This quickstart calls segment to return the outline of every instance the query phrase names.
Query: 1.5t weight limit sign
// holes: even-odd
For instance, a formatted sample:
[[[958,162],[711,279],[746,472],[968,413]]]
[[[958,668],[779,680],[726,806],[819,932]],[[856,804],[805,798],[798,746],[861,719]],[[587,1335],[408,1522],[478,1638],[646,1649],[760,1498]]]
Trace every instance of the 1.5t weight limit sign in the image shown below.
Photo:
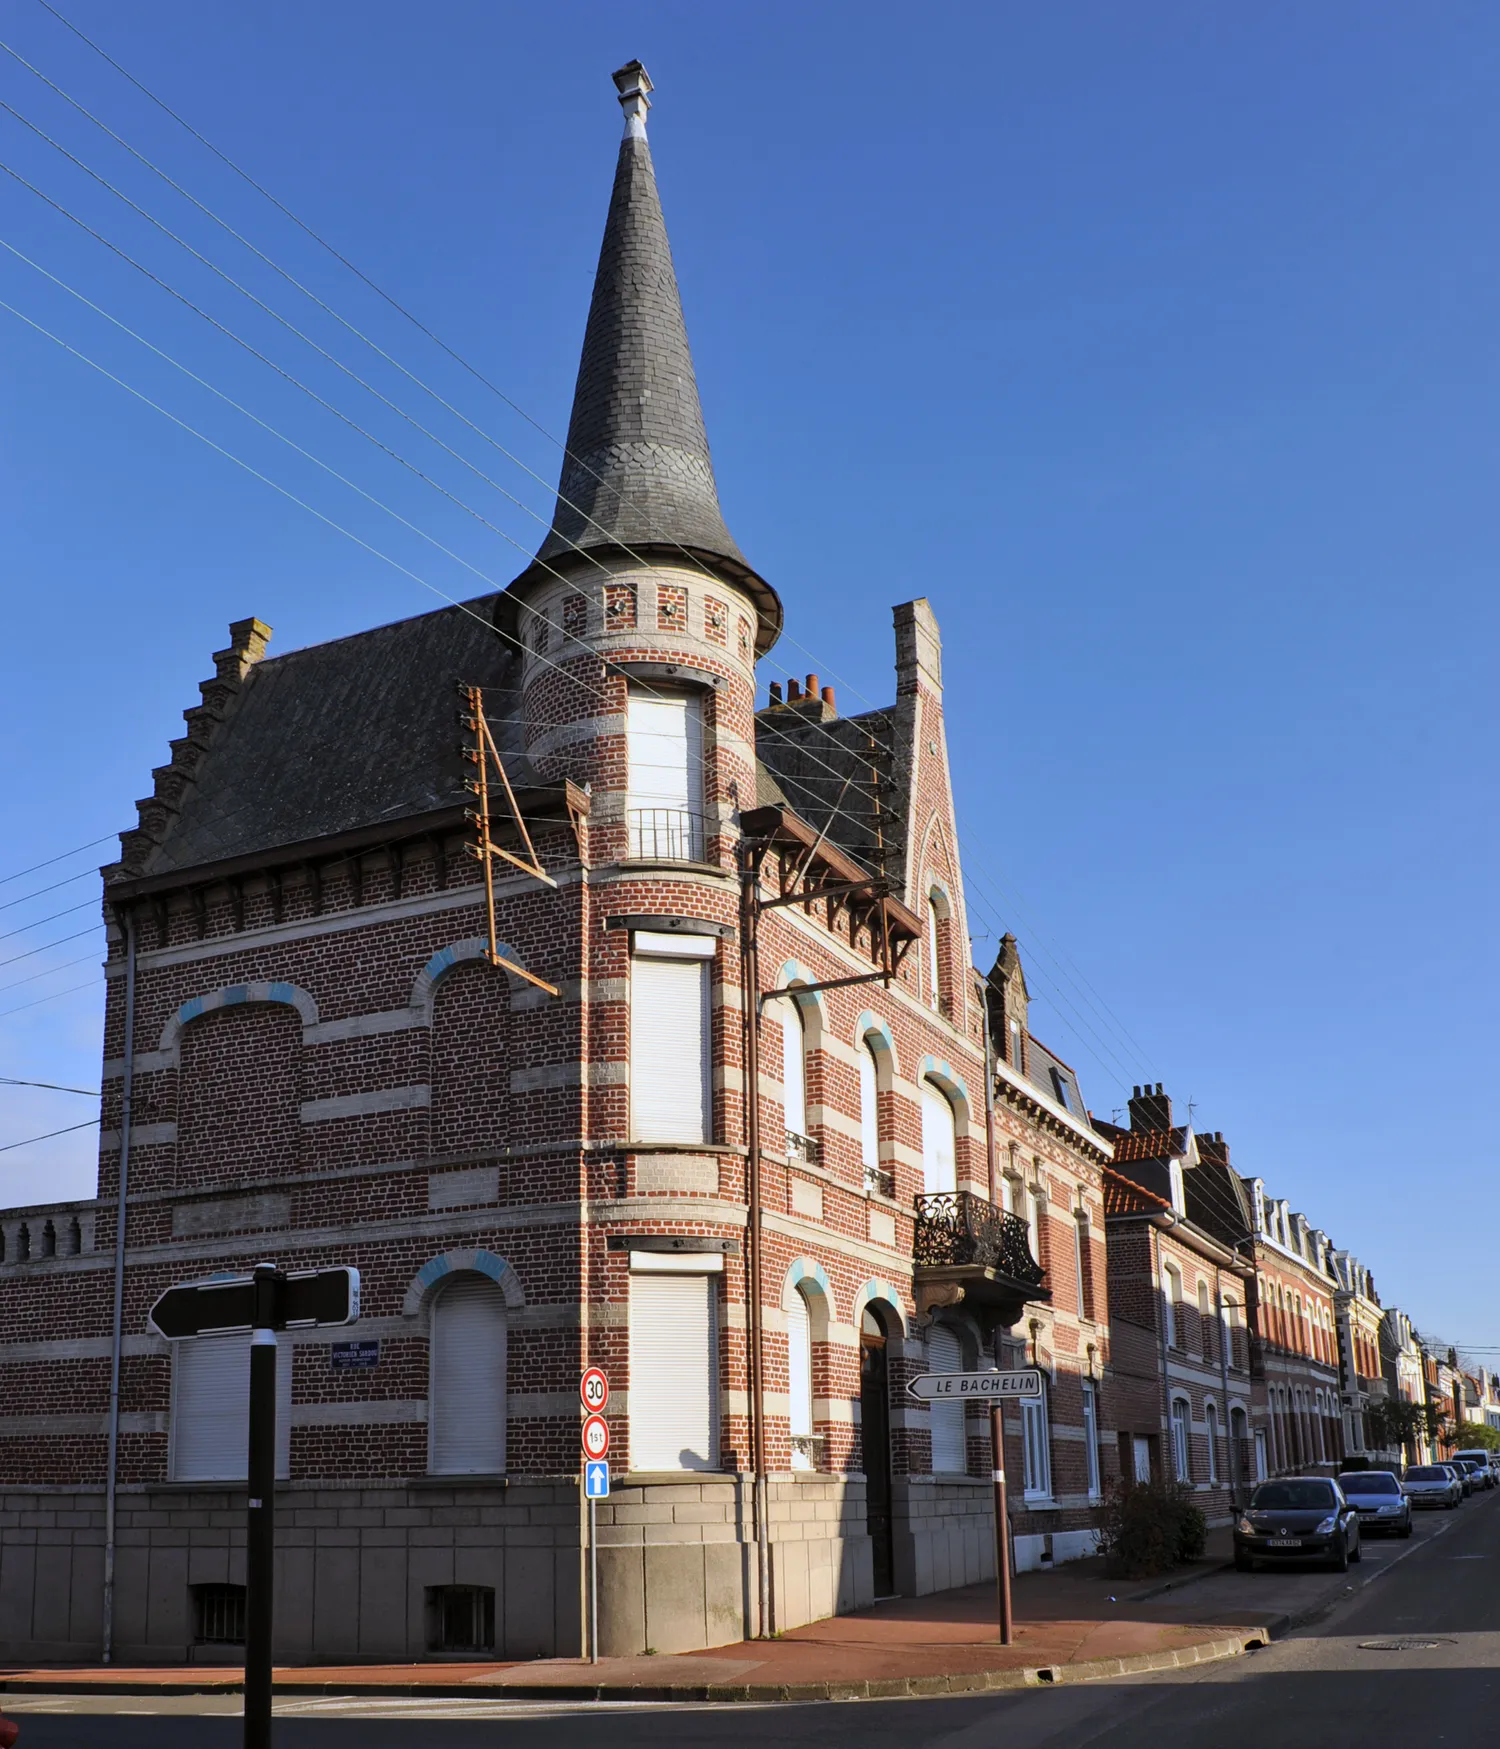
[[[609,1426],[602,1416],[592,1413],[582,1422],[581,1441],[584,1455],[588,1460],[597,1461],[607,1457],[610,1443]]]

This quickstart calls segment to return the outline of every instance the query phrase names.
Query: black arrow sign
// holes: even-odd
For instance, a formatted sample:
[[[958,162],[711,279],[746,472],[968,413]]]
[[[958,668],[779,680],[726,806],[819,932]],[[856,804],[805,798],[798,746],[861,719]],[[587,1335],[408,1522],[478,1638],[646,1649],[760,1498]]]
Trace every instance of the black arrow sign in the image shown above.
[[[163,1337],[176,1338],[249,1330],[261,1322],[255,1305],[256,1285],[251,1278],[243,1277],[175,1286],[162,1295],[150,1312],[150,1323]],[[272,1303],[263,1326],[274,1329],[347,1324],[359,1317],[359,1270],[338,1266],[330,1269],[270,1273]]]

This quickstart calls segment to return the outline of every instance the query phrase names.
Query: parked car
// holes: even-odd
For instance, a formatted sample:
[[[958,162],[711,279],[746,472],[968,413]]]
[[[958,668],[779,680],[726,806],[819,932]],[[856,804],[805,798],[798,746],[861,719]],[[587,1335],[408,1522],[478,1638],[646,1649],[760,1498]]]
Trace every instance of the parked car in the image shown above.
[[[1455,1474],[1444,1464],[1409,1466],[1402,1480],[1403,1490],[1410,1499],[1414,1508],[1453,1509],[1462,1501],[1462,1486]]]
[[[1342,1473],[1337,1480],[1346,1498],[1359,1514],[1362,1534],[1373,1531],[1409,1538],[1412,1533],[1412,1501],[1403,1491],[1399,1480],[1393,1472],[1381,1470]]]
[[[1359,1513],[1351,1506],[1338,1485],[1327,1477],[1291,1477],[1262,1482],[1256,1486],[1245,1511],[1236,1519],[1234,1531],[1235,1566],[1240,1571],[1251,1571],[1257,1561],[1322,1560],[1341,1572],[1362,1558]]]
[[[1460,1484],[1462,1497],[1466,1498],[1473,1492],[1474,1484],[1472,1476],[1467,1466],[1451,1460],[1443,1460],[1441,1467],[1448,1469],[1457,1479]]]
[[[1480,1486],[1493,1489],[1497,1484],[1497,1476],[1495,1462],[1496,1454],[1482,1448],[1464,1450],[1454,1454],[1455,1461],[1469,1462],[1475,1465],[1478,1471],[1477,1479]]]

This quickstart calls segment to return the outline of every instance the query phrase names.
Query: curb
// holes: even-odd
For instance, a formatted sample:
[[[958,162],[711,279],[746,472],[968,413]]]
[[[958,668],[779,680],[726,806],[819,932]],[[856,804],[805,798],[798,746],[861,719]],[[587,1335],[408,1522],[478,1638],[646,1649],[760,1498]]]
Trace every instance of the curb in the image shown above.
[[[1063,1685],[1190,1666],[1242,1655],[1265,1646],[1286,1618],[1280,1618],[1269,1627],[1259,1625],[1173,1650],[1065,1664],[894,1678],[802,1683],[507,1684],[480,1682],[421,1682],[379,1684],[281,1681],[274,1691],[281,1696],[327,1696],[461,1698],[535,1700],[760,1703],[926,1698]],[[0,1679],[0,1693],[68,1693],[108,1695],[159,1695],[234,1694],[242,1692],[243,1683],[162,1683],[91,1682],[74,1686],[35,1678]]]

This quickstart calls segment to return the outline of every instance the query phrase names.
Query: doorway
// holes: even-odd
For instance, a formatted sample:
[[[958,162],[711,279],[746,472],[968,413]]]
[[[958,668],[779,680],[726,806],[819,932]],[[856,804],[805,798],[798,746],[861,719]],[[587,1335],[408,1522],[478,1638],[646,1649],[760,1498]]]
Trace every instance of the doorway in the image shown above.
[[[866,1481],[867,1529],[872,1545],[874,1590],[876,1597],[890,1596],[894,1590],[891,1491],[889,1387],[886,1331],[875,1311],[867,1306],[861,1318],[861,1424],[862,1458]]]
[[[1149,1483],[1151,1479],[1151,1451],[1149,1437],[1136,1435],[1133,1439],[1133,1472],[1135,1481],[1139,1483]]]

